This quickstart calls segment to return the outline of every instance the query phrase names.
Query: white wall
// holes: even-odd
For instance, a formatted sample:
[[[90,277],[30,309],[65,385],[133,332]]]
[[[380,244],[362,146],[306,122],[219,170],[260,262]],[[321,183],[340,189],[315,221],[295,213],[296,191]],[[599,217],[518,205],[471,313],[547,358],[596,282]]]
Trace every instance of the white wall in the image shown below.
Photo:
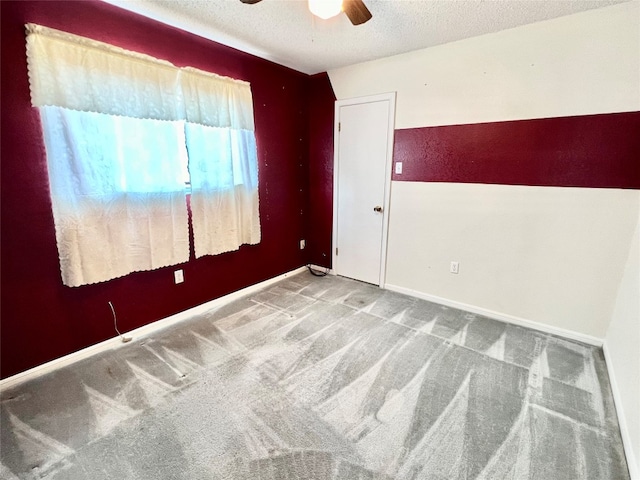
[[[639,210],[640,191],[631,190],[405,182],[393,182],[387,264],[387,284],[469,305],[597,338],[604,338],[610,318]],[[460,274],[449,273],[450,261],[460,261]]]
[[[633,1],[435,47],[330,71],[329,75],[337,98],[344,99],[397,90],[396,128],[404,128],[616,112],[640,110],[640,2]]]
[[[616,406],[623,421],[622,432],[626,446],[627,458],[633,479],[640,480],[640,217],[638,219],[624,274],[618,290],[611,323],[605,339],[605,347],[612,383],[617,393]]]
[[[611,189],[569,189],[514,187],[487,185],[393,182],[390,211],[387,282],[396,286],[453,301],[480,306],[492,311],[603,339],[606,333],[635,224],[636,193]],[[640,110],[640,2],[633,1],[427,49],[330,71],[329,76],[338,100],[396,90],[396,128],[403,128]],[[446,268],[451,260],[461,261],[461,274],[454,278]]]

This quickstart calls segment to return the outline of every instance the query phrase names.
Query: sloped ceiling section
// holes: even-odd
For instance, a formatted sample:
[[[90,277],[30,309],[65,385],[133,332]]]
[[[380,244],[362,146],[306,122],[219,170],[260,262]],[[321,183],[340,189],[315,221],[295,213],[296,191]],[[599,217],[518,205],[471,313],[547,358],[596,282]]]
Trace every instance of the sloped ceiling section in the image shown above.
[[[106,0],[107,2],[201,36],[309,74],[321,72],[349,65],[455,41],[549,19],[624,2],[623,0],[364,0],[373,15],[372,20],[355,28],[343,14],[328,20],[321,20],[309,13],[306,0],[264,0],[254,5],[244,4],[236,0]]]

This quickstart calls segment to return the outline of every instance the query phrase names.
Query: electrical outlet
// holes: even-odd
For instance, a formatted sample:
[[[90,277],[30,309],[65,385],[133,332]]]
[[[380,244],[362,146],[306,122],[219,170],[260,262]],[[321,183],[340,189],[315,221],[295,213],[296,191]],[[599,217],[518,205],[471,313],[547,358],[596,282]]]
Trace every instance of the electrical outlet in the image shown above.
[[[450,272],[454,274],[458,274],[459,272],[459,262],[455,261],[452,261],[450,264]]]
[[[183,283],[184,281],[184,274],[182,269],[174,271],[174,276],[175,284]]]
[[[398,174],[402,174],[402,169],[403,167],[402,162],[396,162],[395,165],[395,173]]]
[[[301,246],[299,247],[302,251],[302,249],[305,249],[306,245],[306,241],[303,239],[301,239],[299,245]]]

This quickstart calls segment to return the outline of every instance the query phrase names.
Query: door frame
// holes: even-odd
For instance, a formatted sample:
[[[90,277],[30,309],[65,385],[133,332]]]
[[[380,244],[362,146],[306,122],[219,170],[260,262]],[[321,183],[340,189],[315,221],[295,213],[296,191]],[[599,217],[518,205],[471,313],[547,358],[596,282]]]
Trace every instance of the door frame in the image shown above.
[[[338,200],[339,156],[340,139],[339,122],[340,108],[346,106],[378,102],[383,101],[389,101],[389,111],[387,137],[387,149],[386,156],[382,232],[381,258],[379,269],[379,286],[384,289],[386,280],[386,267],[390,200],[391,188],[391,178],[393,158],[395,117],[396,92],[385,93],[335,101],[334,120],[334,140],[333,185],[333,222],[332,245],[332,269],[335,274],[340,275],[339,260],[339,255],[336,255],[336,247],[338,239]]]

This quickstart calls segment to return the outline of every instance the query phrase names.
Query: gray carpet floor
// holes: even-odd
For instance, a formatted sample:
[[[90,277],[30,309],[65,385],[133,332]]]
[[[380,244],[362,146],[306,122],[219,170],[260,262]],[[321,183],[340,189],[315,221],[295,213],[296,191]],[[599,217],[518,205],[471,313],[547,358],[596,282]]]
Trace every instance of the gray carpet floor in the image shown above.
[[[103,353],[1,393],[1,477],[5,479],[315,479],[545,480],[594,479],[629,479],[602,352],[596,348],[337,277],[318,278],[305,273],[284,280],[264,290],[157,333]]]

